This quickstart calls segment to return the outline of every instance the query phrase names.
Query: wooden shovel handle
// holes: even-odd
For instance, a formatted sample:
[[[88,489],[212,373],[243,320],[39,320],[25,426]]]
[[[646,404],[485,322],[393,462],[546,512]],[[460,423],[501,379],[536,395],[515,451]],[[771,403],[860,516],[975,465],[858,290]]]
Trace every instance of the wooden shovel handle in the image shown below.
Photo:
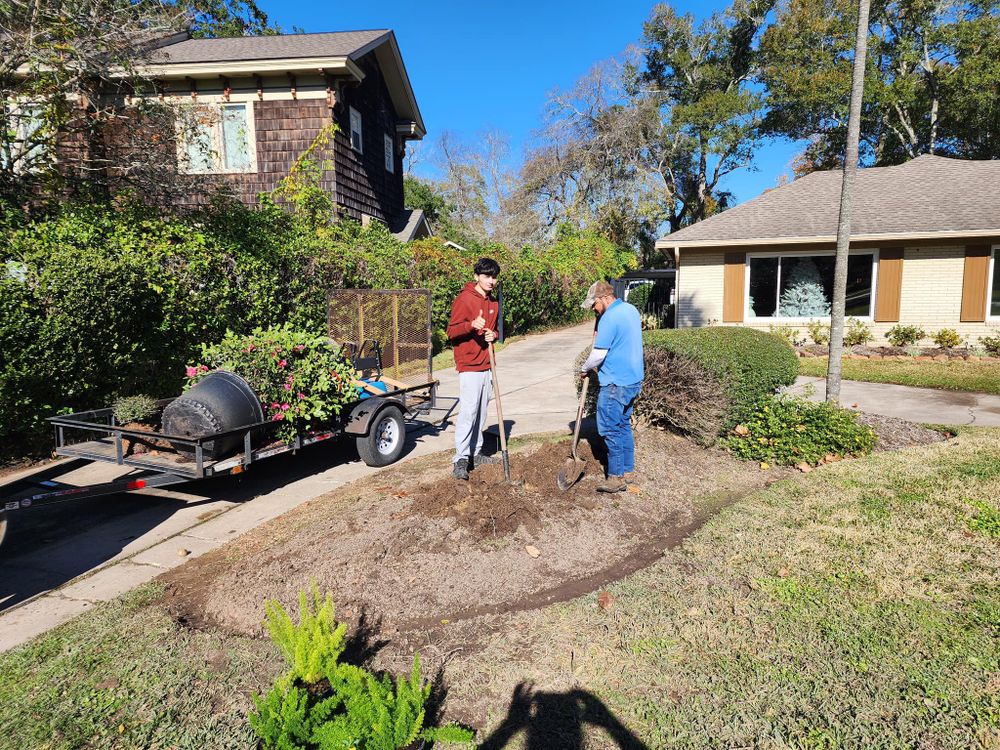
[[[578,461],[577,448],[581,426],[582,418],[590,383],[589,378],[590,376],[588,372],[587,378],[582,379],[581,391],[574,431],[572,447],[572,455],[573,459]]]
[[[492,341],[488,347],[494,395],[496,406],[501,447],[502,452],[506,453],[507,449],[507,443],[500,396],[500,391],[496,373],[494,349]]]

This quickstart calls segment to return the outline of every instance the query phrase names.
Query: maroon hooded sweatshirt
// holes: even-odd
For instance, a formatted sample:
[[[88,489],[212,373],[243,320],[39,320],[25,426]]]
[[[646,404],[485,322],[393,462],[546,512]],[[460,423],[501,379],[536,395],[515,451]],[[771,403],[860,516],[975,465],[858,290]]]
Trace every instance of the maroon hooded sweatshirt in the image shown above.
[[[499,315],[498,302],[491,296],[483,297],[476,289],[476,282],[468,282],[452,303],[452,311],[447,333],[454,347],[453,351],[457,370],[461,372],[482,372],[490,369],[488,348],[483,331],[488,329],[496,332]],[[486,325],[481,332],[472,328],[472,323],[481,313]]]

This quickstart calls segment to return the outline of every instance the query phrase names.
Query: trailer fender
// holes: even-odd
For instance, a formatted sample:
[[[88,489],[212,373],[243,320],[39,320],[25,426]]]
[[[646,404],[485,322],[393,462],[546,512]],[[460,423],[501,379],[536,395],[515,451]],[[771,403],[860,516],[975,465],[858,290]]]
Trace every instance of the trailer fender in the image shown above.
[[[387,407],[394,405],[402,409],[402,405],[394,399],[390,399],[374,396],[359,402],[350,412],[344,424],[344,433],[353,436],[363,436],[368,434],[372,424],[380,412]]]

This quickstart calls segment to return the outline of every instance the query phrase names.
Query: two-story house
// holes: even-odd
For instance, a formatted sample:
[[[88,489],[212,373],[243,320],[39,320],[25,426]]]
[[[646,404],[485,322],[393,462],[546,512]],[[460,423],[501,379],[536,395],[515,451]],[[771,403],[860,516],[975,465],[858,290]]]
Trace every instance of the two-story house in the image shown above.
[[[133,96],[156,97],[186,113],[184,131],[175,140],[178,171],[191,175],[205,174],[205,188],[224,182],[245,202],[252,203],[260,192],[271,191],[327,124],[334,122],[340,127],[332,145],[332,158],[326,157],[320,183],[328,191],[341,215],[360,221],[381,220],[404,241],[431,233],[421,211],[406,210],[403,198],[403,161],[407,141],[421,139],[427,132],[393,31],[377,30],[230,38],[191,38],[185,33],[163,40],[138,72],[155,86]],[[195,205],[206,198],[196,191],[181,200]]]

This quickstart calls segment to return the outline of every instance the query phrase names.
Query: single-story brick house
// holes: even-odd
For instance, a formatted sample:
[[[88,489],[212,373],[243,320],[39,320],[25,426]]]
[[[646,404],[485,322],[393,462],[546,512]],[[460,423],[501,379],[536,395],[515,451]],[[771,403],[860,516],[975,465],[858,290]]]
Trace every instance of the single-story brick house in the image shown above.
[[[847,315],[870,323],[878,340],[896,323],[921,326],[928,334],[951,327],[972,344],[981,336],[1000,333],[1000,161],[968,161],[925,155],[899,166],[859,170],[855,184],[847,295]],[[803,329],[812,320],[829,320],[842,172],[815,172],[657,241],[657,248],[673,253],[677,267],[677,326],[720,324],[744,325],[765,330],[774,325],[789,325]]]

